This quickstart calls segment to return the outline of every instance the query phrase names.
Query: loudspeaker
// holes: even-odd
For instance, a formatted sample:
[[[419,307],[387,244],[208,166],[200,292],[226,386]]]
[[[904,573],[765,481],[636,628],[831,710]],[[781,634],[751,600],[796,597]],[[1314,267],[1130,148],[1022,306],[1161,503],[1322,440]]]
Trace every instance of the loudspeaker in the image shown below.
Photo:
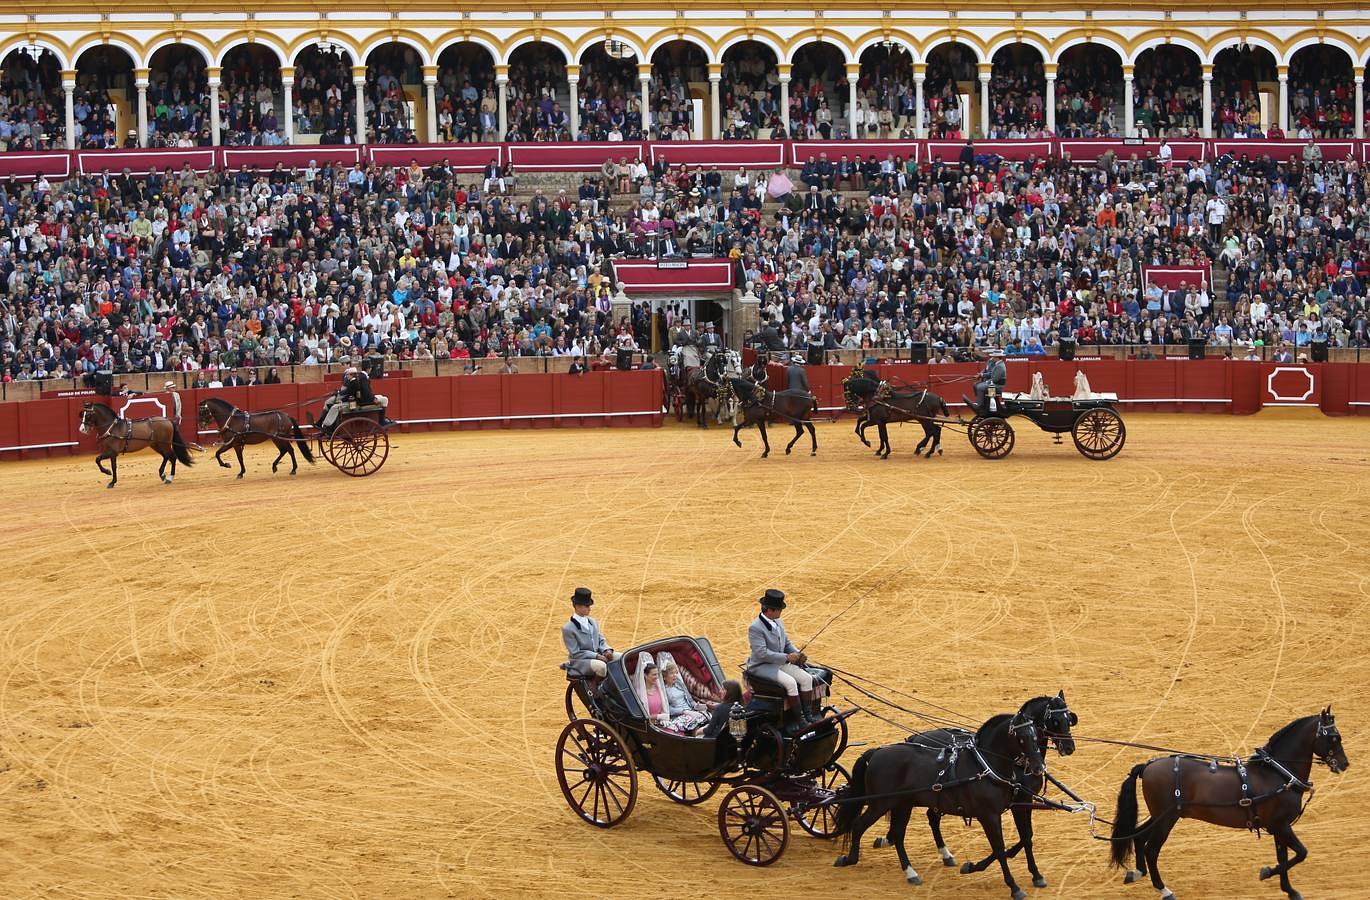
[[[1060,360],[1065,361],[1073,361],[1075,357],[1077,342],[1075,338],[1069,337],[1060,338],[1058,347]]]
[[[928,346],[927,342],[913,342],[911,348],[911,362],[915,364],[926,364],[928,361]]]
[[[113,372],[96,371],[93,376],[93,386],[96,394],[100,396],[111,396],[113,387]]]
[[[820,344],[809,344],[806,350],[806,364],[812,366],[821,366],[824,362],[824,347]]]
[[[1328,361],[1328,343],[1326,339],[1315,339],[1310,342],[1311,352],[1311,362],[1324,363]]]
[[[1201,360],[1205,359],[1205,355],[1206,341],[1202,339],[1190,339],[1188,342],[1188,358],[1191,360]]]
[[[385,374],[384,369],[385,361],[385,357],[380,355],[363,357],[362,363],[362,367],[372,381],[376,380],[383,379]]]
[[[630,370],[632,366],[633,351],[628,348],[619,348],[616,352],[616,368],[623,371]]]

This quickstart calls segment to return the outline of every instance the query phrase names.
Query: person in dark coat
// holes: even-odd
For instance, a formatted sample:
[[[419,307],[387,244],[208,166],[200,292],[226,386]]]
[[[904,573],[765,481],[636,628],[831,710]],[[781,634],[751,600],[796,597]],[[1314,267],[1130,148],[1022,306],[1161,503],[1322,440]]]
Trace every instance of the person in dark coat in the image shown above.
[[[792,357],[786,371],[787,391],[800,391],[811,396],[812,394],[801,355]]]

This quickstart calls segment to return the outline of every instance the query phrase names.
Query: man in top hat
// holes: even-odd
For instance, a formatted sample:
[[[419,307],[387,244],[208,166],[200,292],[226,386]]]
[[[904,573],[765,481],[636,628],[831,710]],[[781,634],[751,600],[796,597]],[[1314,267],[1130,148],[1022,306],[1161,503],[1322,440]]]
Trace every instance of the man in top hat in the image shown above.
[[[562,638],[568,652],[568,661],[563,668],[578,675],[602,678],[607,674],[607,663],[613,659],[615,653],[608,645],[600,630],[598,622],[589,615],[594,602],[591,590],[584,587],[576,587],[572,598],[573,614],[567,623],[562,626]]]
[[[987,412],[986,405],[986,395],[992,385],[1001,396],[1006,382],[1006,365],[1004,359],[1004,352],[1000,349],[995,348],[988,351],[988,359],[974,386],[977,408],[982,414]]]
[[[169,380],[164,383],[164,390],[168,393],[170,409],[170,418],[175,425],[179,428],[182,418],[182,402],[178,392],[175,382]]]
[[[698,336],[697,341],[698,346],[707,352],[711,348],[714,350],[722,350],[722,341],[720,336],[716,332],[716,324],[710,321],[705,323],[704,328],[704,332]]]
[[[813,677],[802,667],[807,657],[791,643],[780,620],[786,605],[783,591],[768,589],[760,600],[762,611],[748,628],[748,637],[751,653],[744,666],[747,671],[776,682],[785,689],[787,696],[786,722],[788,731],[798,731],[823,719],[816,708]]]

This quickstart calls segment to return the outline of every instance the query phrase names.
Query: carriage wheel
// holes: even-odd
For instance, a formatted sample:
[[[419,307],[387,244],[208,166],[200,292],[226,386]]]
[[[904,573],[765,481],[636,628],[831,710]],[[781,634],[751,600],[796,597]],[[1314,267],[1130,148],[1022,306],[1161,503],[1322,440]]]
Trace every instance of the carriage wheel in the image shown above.
[[[672,391],[671,396],[671,407],[678,422],[684,421],[684,392],[678,388]]]
[[[1008,455],[1013,448],[1015,441],[1014,431],[1009,423],[1001,417],[993,416],[989,417],[978,417],[972,421],[968,433],[970,443],[981,456],[988,459],[999,459]]]
[[[848,746],[849,738],[849,732],[846,718],[840,716],[839,710],[832,706],[825,706],[822,711],[825,716],[831,715],[835,718],[839,736],[839,740],[833,752],[829,762],[830,765],[836,762],[842,755]]]
[[[653,779],[659,790],[673,801],[682,805],[693,806],[704,802],[714,795],[720,787],[720,783],[716,781],[706,782],[699,782],[667,779],[654,775]]]
[[[1076,421],[1072,429],[1072,436],[1078,451],[1089,459],[1098,460],[1106,460],[1116,455],[1123,447],[1126,437],[1126,429],[1121,417],[1114,409],[1104,408],[1097,408],[1088,411]]]
[[[719,831],[725,845],[736,858],[749,865],[760,866],[770,865],[780,858],[788,844],[789,826],[786,812],[777,797],[766,789],[753,785],[740,785],[726,795],[719,809],[718,818]]]
[[[592,718],[593,711],[590,707],[588,698],[586,694],[586,682],[582,680],[573,680],[568,682],[565,698],[565,704],[568,720],[573,721],[579,718]]]
[[[331,454],[331,450],[330,443],[320,430],[315,437],[319,455],[329,463],[336,466]]]
[[[795,814],[795,818],[802,829],[812,836],[820,838],[831,838],[836,832],[836,823],[839,807],[836,803],[816,807]],[[831,763],[814,778],[816,787],[835,793],[849,784],[849,774],[844,767],[836,763]]]
[[[348,419],[339,424],[329,439],[330,453],[329,460],[341,471],[351,476],[360,477],[369,475],[380,469],[388,457],[389,445],[388,435],[376,422],[368,418],[358,417]]]
[[[613,728],[595,719],[582,718],[571,721],[563,730],[557,742],[556,769],[559,783],[568,805],[586,822],[601,828],[611,828],[626,819],[635,805],[638,787],[637,773],[625,743]]]

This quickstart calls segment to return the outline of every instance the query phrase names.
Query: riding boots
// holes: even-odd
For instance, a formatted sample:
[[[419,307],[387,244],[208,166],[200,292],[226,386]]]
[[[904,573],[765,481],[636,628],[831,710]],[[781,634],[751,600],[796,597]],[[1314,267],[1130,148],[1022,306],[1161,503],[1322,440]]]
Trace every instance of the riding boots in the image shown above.
[[[805,697],[801,697],[800,702],[800,712],[802,717],[807,725],[815,724],[822,721],[824,717],[821,712],[817,707],[815,702]]]

